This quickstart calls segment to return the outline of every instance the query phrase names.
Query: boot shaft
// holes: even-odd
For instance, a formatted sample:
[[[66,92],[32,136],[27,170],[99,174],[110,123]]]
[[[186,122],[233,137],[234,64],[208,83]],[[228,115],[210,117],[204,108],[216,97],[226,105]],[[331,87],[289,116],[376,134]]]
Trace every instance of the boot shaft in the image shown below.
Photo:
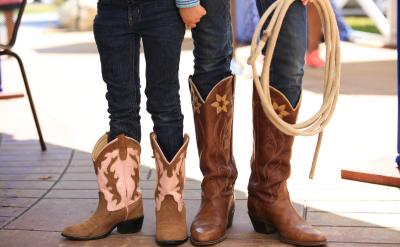
[[[170,163],[166,158],[157,142],[157,138],[155,133],[151,133],[150,137],[153,150],[154,157],[156,162],[157,178],[157,184],[155,192],[156,204],[157,210],[160,210],[162,202],[164,201],[165,197],[169,195],[173,197],[178,206],[178,211],[182,211],[183,206],[183,193],[185,178],[185,163],[187,148],[189,141],[189,136],[185,134],[183,144],[179,151],[178,151]]]
[[[161,245],[174,243],[177,244],[184,242],[187,238],[186,211],[183,198],[183,194],[185,178],[185,162],[189,138],[188,134],[184,136],[183,144],[170,163],[166,158],[157,142],[157,138],[155,132],[150,135],[152,148],[156,164],[157,176],[157,185],[155,190],[156,218],[156,241]]]
[[[99,201],[97,209],[90,218],[80,223],[65,228],[62,235],[68,238],[76,240],[89,240],[103,238],[110,234],[115,227],[119,233],[133,233],[140,230],[143,222],[143,208],[142,199],[139,187],[140,144],[133,139],[120,135],[115,140],[108,142],[107,133],[99,139],[94,148],[92,154],[92,158],[99,188]]]
[[[141,151],[140,144],[136,141],[123,135],[120,135],[111,142],[107,143],[107,135],[103,135],[96,144],[92,153],[92,157],[100,193],[102,193],[107,203],[107,211],[116,211],[127,207],[142,197],[139,186],[139,176],[140,154]]]
[[[249,183],[248,212],[254,228],[258,233],[271,233],[278,230],[280,240],[287,243],[303,246],[321,246],[326,244],[326,238],[322,233],[305,222],[305,221],[296,211],[291,203],[286,181],[289,178],[291,166],[290,161],[294,137],[286,135],[274,126],[270,120],[266,117],[261,105],[258,93],[253,87],[253,131],[254,139],[253,154],[251,162],[251,166],[252,170]],[[270,87],[271,100],[276,113],[285,121],[291,124],[295,124],[298,113],[300,101],[295,109],[293,108],[287,98],[280,92],[274,88]]]
[[[276,199],[280,185],[289,178],[290,174],[291,166],[290,162],[294,137],[286,135],[276,128],[264,113],[257,90],[253,86],[253,154],[251,160],[251,174],[248,189],[250,195],[255,195],[259,197],[264,197],[264,200],[272,201]],[[297,107],[293,108],[287,98],[275,88],[270,87],[270,92],[273,106],[277,114],[285,121],[291,124],[295,123],[297,118],[300,102]]]
[[[205,100],[202,98],[193,81],[189,80],[192,102],[197,143],[200,163],[200,168],[204,176],[202,186],[204,190],[210,190],[210,195],[218,192],[215,187],[228,191],[233,190],[233,185],[237,176],[237,171],[232,151],[232,138],[233,126],[234,104],[235,76],[229,76],[218,83],[211,91]],[[222,181],[225,183],[216,185],[211,183]]]

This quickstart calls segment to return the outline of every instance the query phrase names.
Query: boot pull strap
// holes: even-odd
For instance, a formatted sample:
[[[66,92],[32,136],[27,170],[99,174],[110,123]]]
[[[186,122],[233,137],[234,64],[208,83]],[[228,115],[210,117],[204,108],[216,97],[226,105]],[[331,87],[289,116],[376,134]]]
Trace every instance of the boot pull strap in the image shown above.
[[[127,147],[126,143],[125,136],[121,134],[116,138],[118,138],[117,143],[119,151],[120,159],[122,160],[126,160],[127,158]]]

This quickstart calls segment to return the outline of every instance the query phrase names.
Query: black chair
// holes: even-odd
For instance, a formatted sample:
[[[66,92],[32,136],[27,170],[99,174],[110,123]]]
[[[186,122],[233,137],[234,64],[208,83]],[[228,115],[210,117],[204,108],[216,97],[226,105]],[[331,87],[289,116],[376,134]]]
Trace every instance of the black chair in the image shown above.
[[[23,79],[26,91],[28,97],[34,120],[38,134],[41,147],[42,151],[45,151],[47,149],[44,141],[39,122],[37,116],[34,104],[30,90],[24,66],[20,57],[16,53],[11,50],[14,45],[16,41],[18,31],[26,4],[28,0],[23,0],[18,3],[14,3],[0,6],[0,16],[3,15],[4,17],[4,22],[0,24],[5,28],[6,31],[1,33],[0,40],[0,56],[7,56],[14,57],[18,62]],[[10,22],[15,25],[11,25],[13,27],[10,32]]]

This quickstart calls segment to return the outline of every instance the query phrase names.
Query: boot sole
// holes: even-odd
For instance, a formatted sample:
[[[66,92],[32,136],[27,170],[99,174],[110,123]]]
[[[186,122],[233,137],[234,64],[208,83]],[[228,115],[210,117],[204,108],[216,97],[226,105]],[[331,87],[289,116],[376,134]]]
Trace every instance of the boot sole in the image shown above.
[[[226,239],[226,235],[224,235],[224,236],[216,240],[210,241],[197,241],[192,238],[191,239],[191,243],[196,246],[208,246],[217,244],[225,240]]]
[[[264,234],[271,234],[277,232],[277,230],[271,223],[259,221],[253,216],[249,213],[248,213],[254,229],[256,232]],[[298,246],[323,246],[327,244],[327,242],[326,241],[316,242],[304,242],[294,241],[287,239],[283,238],[280,234],[278,239],[282,242]]]
[[[156,243],[161,246],[173,246],[180,245],[186,242],[188,238],[186,238],[182,240],[170,240],[162,241],[156,240]]]
[[[216,240],[206,241],[198,241],[196,240],[192,237],[190,237],[191,243],[196,246],[208,246],[217,244],[225,240],[226,239],[226,235],[223,235],[222,237]],[[235,211],[234,206],[230,211],[228,218],[228,223],[226,229],[232,228],[231,227],[233,223],[234,213]]]
[[[104,234],[98,236],[90,237],[80,237],[70,236],[63,233],[61,233],[62,236],[69,239],[70,240],[84,241],[101,239],[106,237],[117,227],[117,231],[121,234],[135,233],[140,231],[142,227],[144,216],[138,218],[121,222],[113,226],[109,231]]]

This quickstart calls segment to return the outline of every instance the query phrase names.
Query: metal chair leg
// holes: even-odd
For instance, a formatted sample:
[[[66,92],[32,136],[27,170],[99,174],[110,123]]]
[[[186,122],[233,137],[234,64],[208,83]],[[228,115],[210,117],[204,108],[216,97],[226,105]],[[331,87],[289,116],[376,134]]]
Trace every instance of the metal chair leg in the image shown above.
[[[2,55],[9,55],[13,57],[17,60],[22,74],[25,87],[28,97],[31,109],[36,127],[38,134],[41,147],[42,151],[46,151],[47,149],[41,130],[38,118],[36,112],[33,100],[25,71],[23,63],[20,57],[15,53],[9,50],[5,52],[0,53],[0,57]]]

